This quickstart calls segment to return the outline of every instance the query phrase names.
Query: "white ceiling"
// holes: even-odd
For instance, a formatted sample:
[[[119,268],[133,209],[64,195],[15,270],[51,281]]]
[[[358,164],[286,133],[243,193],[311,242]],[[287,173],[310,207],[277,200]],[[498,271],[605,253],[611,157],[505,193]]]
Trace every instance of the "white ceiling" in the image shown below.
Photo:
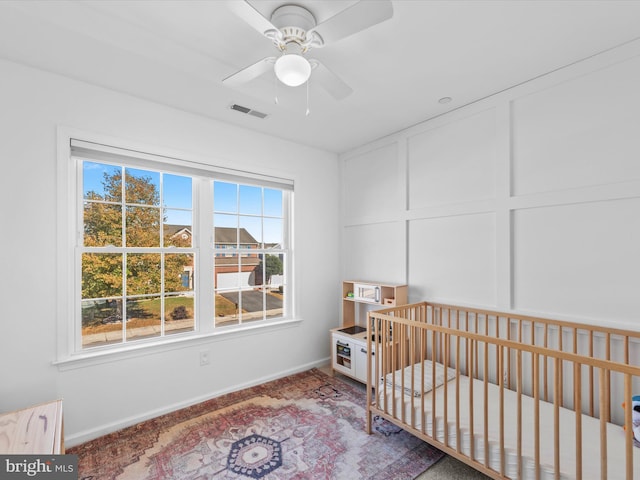
[[[278,105],[273,102],[277,85],[271,72],[237,90],[222,86],[221,79],[258,60],[277,53],[272,44],[230,11],[225,1],[155,1],[92,0],[88,1],[0,1],[0,56],[205,116],[333,152],[343,152],[624,43],[640,38],[640,1],[625,0],[589,1],[508,1],[443,1],[393,0],[394,18],[311,53],[353,88],[354,94],[337,102],[310,79],[310,115],[305,117],[306,87],[277,87]],[[251,4],[266,17],[281,4],[294,3],[307,7],[320,23],[356,2],[352,0],[251,0]],[[229,110],[233,102],[269,114],[264,120]],[[448,95],[453,101],[443,106],[437,100]]]

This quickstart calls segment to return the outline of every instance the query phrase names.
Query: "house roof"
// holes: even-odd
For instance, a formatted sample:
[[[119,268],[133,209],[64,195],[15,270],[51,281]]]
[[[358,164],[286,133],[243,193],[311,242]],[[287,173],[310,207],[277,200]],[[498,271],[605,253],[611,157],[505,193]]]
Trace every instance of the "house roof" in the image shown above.
[[[232,227],[215,227],[215,244],[222,244],[232,245],[237,244],[258,244],[259,242],[244,228],[237,229]],[[164,224],[164,233],[173,237],[184,232],[192,236],[191,226],[187,225]],[[239,242],[238,239],[238,232],[239,234]]]
[[[218,244],[258,244],[258,241],[244,228],[240,228],[238,229],[230,227],[215,227],[215,243]],[[239,234],[239,240],[237,239]]]
[[[163,229],[164,227],[164,234],[173,237],[179,234],[186,233],[191,236],[192,234],[191,230],[191,226],[180,225],[164,224]]]

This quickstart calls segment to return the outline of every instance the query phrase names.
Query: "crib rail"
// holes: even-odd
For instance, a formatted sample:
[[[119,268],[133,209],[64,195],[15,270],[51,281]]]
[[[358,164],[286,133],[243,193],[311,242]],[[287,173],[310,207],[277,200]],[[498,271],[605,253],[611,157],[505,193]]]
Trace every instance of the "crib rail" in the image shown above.
[[[560,457],[561,443],[575,439],[574,457],[575,471],[572,478],[608,478],[608,443],[610,424],[624,425],[624,475],[629,480],[634,477],[632,417],[631,408],[620,408],[622,401],[629,403],[634,391],[640,391],[640,332],[439,304],[423,302],[368,313],[368,338],[371,361],[368,376],[368,407],[367,429],[371,432],[371,414],[381,415],[494,478],[506,478],[505,448],[516,450],[518,478],[523,478],[523,438],[530,433],[523,428],[524,415],[533,415],[534,478],[541,478],[541,454],[540,409],[543,402],[553,406],[553,478],[566,478],[560,473],[565,459]],[[600,473],[583,475],[583,433],[584,417],[598,418],[600,455]],[[425,395],[425,374],[416,381],[415,368],[430,368],[432,379],[437,377],[436,362],[455,372],[454,380],[443,383],[441,395]],[[498,428],[500,467],[491,466],[486,448],[489,444],[489,430]],[[498,386],[498,425],[490,424],[489,384]],[[435,425],[430,426],[428,412],[442,412],[445,427],[442,440],[437,438]],[[515,393],[515,425],[505,425],[505,401],[514,400]],[[560,418],[567,409],[573,412],[572,431],[561,431]],[[410,397],[410,409],[396,408],[397,399],[405,391],[421,393]],[[462,453],[461,428],[466,428],[472,440],[466,454]],[[460,376],[470,377],[468,395],[460,399]],[[505,428],[516,430],[516,445],[505,445]],[[461,403],[483,405],[478,420],[474,408],[461,409]],[[484,453],[474,451],[476,437],[483,439]],[[533,405],[533,412],[523,412],[523,401]],[[395,371],[405,370],[410,374],[396,378]],[[461,424],[462,409],[470,416]],[[449,421],[455,424],[455,432],[449,432]],[[379,385],[380,379],[390,380]]]

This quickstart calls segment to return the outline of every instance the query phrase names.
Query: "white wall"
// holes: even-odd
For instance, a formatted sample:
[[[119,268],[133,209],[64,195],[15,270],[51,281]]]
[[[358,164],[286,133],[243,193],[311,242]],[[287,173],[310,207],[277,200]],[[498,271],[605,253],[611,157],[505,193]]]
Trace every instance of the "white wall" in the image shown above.
[[[0,250],[2,310],[0,321],[0,412],[60,397],[64,398],[66,443],[74,444],[141,419],[218,394],[323,363],[329,360],[328,329],[337,324],[339,299],[339,246],[338,195],[334,193],[340,177],[336,155],[238,128],[139,99],[0,60],[0,223],[2,227],[2,242]],[[302,321],[288,326],[207,339],[195,344],[89,366],[59,368],[51,364],[56,359],[56,251],[56,130],[61,126],[212,159],[213,164],[249,170],[268,166],[295,179],[295,279],[297,312]],[[211,351],[211,366],[199,367],[199,352],[204,349]]]
[[[638,329],[640,304],[640,100],[640,42],[635,42],[553,73],[341,155],[343,246],[343,278],[409,283],[410,301],[432,300]]]

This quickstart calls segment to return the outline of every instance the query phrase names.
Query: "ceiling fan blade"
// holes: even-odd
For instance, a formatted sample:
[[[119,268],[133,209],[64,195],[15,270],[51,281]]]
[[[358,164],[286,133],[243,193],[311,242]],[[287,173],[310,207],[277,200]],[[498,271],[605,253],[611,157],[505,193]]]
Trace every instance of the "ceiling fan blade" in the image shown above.
[[[266,18],[261,14],[250,4],[245,0],[229,0],[227,4],[230,10],[264,36],[267,31],[278,31],[278,29]]]
[[[361,0],[361,1],[344,10],[313,28],[309,31],[319,34],[325,45],[340,40],[365,29],[389,19],[393,16],[393,7],[390,0]]]
[[[337,100],[341,100],[350,95],[354,90],[335,74],[321,63],[315,59],[310,61],[315,66],[312,73],[311,82],[320,84],[323,88]]]
[[[275,57],[265,57],[257,62],[223,79],[222,83],[227,86],[232,87],[239,86],[252,80],[273,69],[273,66],[275,61]]]

